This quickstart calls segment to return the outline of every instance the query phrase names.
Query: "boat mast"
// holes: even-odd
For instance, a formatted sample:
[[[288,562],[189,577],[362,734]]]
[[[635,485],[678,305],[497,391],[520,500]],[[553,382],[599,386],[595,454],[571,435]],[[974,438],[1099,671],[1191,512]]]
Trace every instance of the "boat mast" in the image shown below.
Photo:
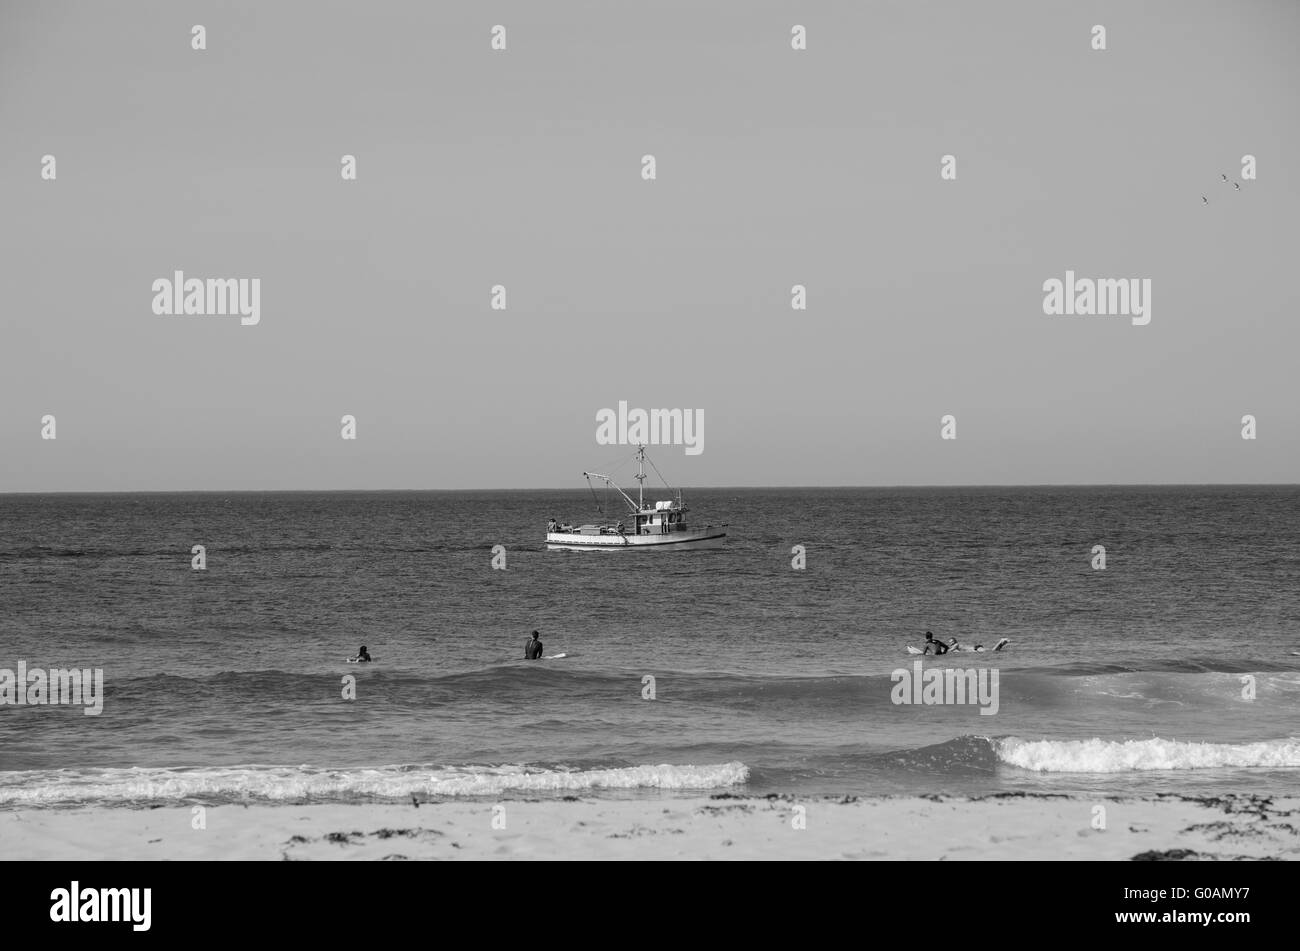
[[[645,476],[644,469],[645,448],[642,444],[638,450],[638,473],[636,477],[638,484],[638,498],[639,506],[638,511],[644,510],[644,502],[643,493]]]

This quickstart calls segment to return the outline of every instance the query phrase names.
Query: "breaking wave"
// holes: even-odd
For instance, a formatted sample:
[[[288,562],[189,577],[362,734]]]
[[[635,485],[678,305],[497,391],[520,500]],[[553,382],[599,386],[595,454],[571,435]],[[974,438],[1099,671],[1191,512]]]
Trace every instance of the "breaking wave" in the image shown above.
[[[514,793],[578,793],[601,790],[707,790],[743,784],[748,779],[749,769],[739,761],[714,765],[646,765],[599,769],[571,769],[563,767],[499,766],[440,767],[408,765],[349,769],[328,769],[305,766],[249,766],[193,768],[116,768],[81,770],[24,771],[0,773],[0,806],[62,806],[85,805],[138,806],[189,803],[288,803],[397,801],[429,797],[492,796]]]
[[[1300,740],[1290,739],[1235,744],[1179,741],[1156,738],[1140,740],[1111,741],[1099,739],[1062,741],[1058,740],[1029,741],[1014,737],[993,740],[996,755],[1001,762],[1032,771],[1058,773],[1109,773],[1134,771],[1181,770],[1225,768],[1250,768],[1283,769],[1300,767]]]

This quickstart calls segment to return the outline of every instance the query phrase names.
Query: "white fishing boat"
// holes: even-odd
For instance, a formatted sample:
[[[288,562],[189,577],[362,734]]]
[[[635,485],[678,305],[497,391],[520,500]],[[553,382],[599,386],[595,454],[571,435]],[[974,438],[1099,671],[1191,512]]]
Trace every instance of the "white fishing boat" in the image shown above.
[[[727,533],[713,526],[693,527],[687,521],[687,507],[683,502],[680,490],[670,490],[676,497],[647,504],[644,497],[645,465],[647,459],[644,446],[639,446],[636,454],[637,464],[638,497],[635,501],[608,476],[597,473],[583,472],[595,496],[594,478],[618,493],[628,510],[621,519],[601,524],[574,525],[550,519],[546,537],[547,549],[581,551],[605,550],[688,549],[693,550],[722,547]],[[598,494],[597,505],[602,508]]]

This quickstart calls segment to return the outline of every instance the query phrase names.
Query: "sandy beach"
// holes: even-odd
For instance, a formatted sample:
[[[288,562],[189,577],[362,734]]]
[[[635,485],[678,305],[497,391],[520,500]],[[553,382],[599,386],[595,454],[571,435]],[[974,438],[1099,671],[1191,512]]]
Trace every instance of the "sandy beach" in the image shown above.
[[[196,815],[191,806],[144,809],[98,808],[14,811],[0,816],[2,855],[15,859],[213,860],[230,859],[298,860],[563,859],[655,860],[888,859],[945,860],[976,859],[1230,860],[1300,858],[1300,800],[1245,796],[1111,800],[1008,794],[975,799],[950,798],[795,799],[786,797],[669,799],[657,802],[582,799],[485,802],[444,801],[402,805],[219,806]]]

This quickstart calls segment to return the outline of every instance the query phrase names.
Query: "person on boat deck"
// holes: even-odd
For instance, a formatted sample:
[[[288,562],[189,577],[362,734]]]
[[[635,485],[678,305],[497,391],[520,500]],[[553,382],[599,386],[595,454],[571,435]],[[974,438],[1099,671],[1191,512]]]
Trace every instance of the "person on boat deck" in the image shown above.
[[[371,662],[372,660],[365,645],[361,645],[357,654],[353,659],[356,662]]]
[[[551,518],[548,523],[548,532],[555,532],[557,529],[557,521],[553,518]]]
[[[927,631],[923,654],[929,654],[932,647],[936,656],[944,654],[948,652],[949,646],[941,641],[935,639],[932,632]]]
[[[539,638],[539,631],[533,630],[531,640],[527,641],[525,645],[525,659],[541,659],[543,654],[543,645]]]

